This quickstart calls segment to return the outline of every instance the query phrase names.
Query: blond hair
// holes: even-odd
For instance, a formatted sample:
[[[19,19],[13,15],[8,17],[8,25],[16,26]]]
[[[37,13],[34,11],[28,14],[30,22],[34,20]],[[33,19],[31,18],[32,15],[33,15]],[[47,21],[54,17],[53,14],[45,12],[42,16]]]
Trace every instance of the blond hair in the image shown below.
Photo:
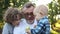
[[[47,6],[43,5],[40,5],[38,6],[34,9],[33,14],[36,15],[42,11],[44,15],[48,15],[48,10]]]

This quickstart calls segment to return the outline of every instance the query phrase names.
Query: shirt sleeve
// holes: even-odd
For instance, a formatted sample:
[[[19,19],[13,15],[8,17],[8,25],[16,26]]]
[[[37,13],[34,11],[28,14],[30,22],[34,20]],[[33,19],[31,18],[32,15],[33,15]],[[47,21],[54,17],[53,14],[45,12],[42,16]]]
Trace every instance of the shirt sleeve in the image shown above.
[[[43,27],[43,22],[41,21],[40,20],[35,29],[31,29],[31,34],[36,34],[41,31],[42,25]]]
[[[48,20],[46,20],[45,23],[46,30],[45,34],[50,34],[50,24]]]
[[[7,25],[6,23],[3,28],[2,34],[8,34],[8,30]]]

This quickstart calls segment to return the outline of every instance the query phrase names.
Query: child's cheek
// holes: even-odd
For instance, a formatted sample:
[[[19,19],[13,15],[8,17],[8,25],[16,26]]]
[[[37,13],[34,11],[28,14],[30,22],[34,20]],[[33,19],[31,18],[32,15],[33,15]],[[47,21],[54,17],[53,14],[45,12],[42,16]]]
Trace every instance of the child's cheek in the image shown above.
[[[18,26],[20,22],[20,20],[16,21],[14,21],[13,25],[16,26]]]
[[[40,18],[38,14],[35,18],[37,19],[35,20],[39,20]]]

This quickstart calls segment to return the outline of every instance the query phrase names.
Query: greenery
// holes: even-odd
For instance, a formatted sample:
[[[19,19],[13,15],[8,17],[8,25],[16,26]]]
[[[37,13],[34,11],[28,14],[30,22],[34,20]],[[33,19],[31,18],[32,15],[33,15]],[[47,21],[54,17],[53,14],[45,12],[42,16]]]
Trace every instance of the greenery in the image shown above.
[[[0,21],[4,20],[2,18],[4,17],[2,16],[5,11],[8,7],[16,7],[21,8],[25,3],[29,1],[30,0],[0,0]]]
[[[29,1],[30,0],[0,0],[0,34],[1,34],[4,23],[3,22],[3,15],[7,8],[10,7],[14,7],[21,8],[25,3]]]
[[[56,21],[56,16],[60,14],[60,1],[58,0],[56,1],[54,0],[48,5],[49,9],[49,16],[51,24],[54,24]]]
[[[52,34],[60,34],[59,31],[60,33],[60,26],[59,28],[60,24],[60,17],[57,17],[57,15],[60,15],[60,0],[55,1],[57,0],[53,0],[49,5],[48,3],[49,11],[49,16],[48,14],[51,25],[51,30],[52,28],[51,33]]]
[[[52,2],[48,4],[49,9],[49,13],[48,11],[49,15],[48,14],[49,18],[51,25],[51,27],[52,31],[51,29],[51,34],[60,34],[59,32],[60,32],[60,31],[58,31],[60,29],[59,25],[60,27],[60,18],[59,20],[60,17],[56,18],[58,14],[59,16],[60,14],[60,0],[55,1],[57,0],[53,0]],[[29,1],[30,0],[0,0],[0,32],[4,24],[3,21],[3,15],[5,11],[8,7],[14,7],[21,8],[25,3]]]

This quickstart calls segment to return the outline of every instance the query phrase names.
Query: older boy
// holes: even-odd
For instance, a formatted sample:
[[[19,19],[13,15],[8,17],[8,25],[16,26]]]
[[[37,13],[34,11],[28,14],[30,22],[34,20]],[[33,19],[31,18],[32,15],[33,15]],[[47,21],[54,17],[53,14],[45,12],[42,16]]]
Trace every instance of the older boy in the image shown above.
[[[3,28],[2,34],[13,34],[14,27],[17,26],[18,26],[18,25],[21,21],[22,15],[20,11],[16,8],[9,7],[11,8],[8,8],[4,15],[4,17],[3,17],[5,22],[6,22]]]

